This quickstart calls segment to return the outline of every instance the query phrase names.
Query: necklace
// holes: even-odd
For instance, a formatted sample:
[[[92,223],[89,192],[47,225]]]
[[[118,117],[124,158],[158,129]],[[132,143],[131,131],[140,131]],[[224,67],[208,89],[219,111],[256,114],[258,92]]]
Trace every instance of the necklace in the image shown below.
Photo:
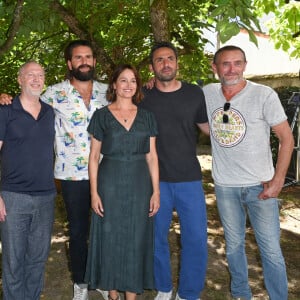
[[[135,110],[128,110],[124,115],[124,110],[122,114],[121,111],[119,111],[119,116],[121,120],[125,123],[129,122],[132,118],[135,112]]]
[[[111,111],[117,120],[125,126],[129,126],[133,120],[137,112],[137,110],[136,106],[133,106],[126,108],[117,107],[116,105],[111,105],[110,108]]]

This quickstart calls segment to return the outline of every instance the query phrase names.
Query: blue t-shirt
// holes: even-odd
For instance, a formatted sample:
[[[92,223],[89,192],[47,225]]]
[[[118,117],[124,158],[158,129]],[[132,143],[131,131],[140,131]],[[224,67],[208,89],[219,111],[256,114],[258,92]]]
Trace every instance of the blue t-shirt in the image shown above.
[[[55,131],[54,128],[54,112],[51,106],[40,101],[41,105],[41,110],[36,121],[32,115],[23,109],[18,95],[13,101],[11,105],[0,107],[0,140],[3,141],[1,152],[1,191],[7,191],[35,195],[40,195],[49,194],[55,192],[54,176],[53,172],[54,156],[53,152]]]

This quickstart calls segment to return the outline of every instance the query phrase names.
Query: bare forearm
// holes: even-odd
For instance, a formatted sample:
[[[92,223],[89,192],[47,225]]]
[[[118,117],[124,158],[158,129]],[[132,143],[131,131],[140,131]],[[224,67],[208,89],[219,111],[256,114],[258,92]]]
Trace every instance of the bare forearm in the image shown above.
[[[151,138],[150,143],[150,151],[146,156],[146,158],[150,174],[152,182],[153,190],[154,193],[159,193],[159,170],[158,159],[155,144],[156,139],[155,138]]]
[[[292,139],[288,144],[282,145],[279,148],[278,155],[275,172],[274,179],[275,180],[281,181],[284,182],[285,178],[287,172],[289,167],[292,154],[294,145],[294,143]]]
[[[147,162],[149,170],[149,171],[151,178],[153,190],[153,192],[158,192],[159,194],[159,177],[158,164],[157,160],[153,159],[152,158],[148,156],[147,158]]]
[[[91,194],[93,194],[97,193],[97,182],[98,166],[98,162],[90,160],[89,163],[89,176],[90,184]]]
[[[277,159],[275,175],[274,176],[274,180],[277,180],[284,181],[290,162],[292,154],[294,147],[294,140],[292,132],[287,122],[284,122],[281,127],[280,125],[274,128],[273,129],[275,133],[279,140],[279,146]]]
[[[88,166],[89,176],[90,182],[91,192],[92,196],[97,194],[97,181],[99,164],[101,147],[101,142],[97,141],[93,136],[91,139],[91,148],[89,156],[89,161]]]
[[[208,122],[206,123],[198,123],[197,125],[202,132],[207,135],[210,135],[210,131],[209,124]]]

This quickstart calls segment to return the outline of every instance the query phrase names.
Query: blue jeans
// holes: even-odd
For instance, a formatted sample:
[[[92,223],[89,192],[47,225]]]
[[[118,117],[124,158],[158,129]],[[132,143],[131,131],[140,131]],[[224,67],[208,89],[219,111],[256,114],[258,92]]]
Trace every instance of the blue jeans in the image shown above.
[[[168,292],[172,290],[172,279],[170,257],[170,251],[168,241],[168,235],[172,218],[173,209],[176,209],[179,217],[181,234],[181,256],[178,293],[181,298],[192,300],[198,299],[200,292],[204,289],[207,264],[207,223],[205,199],[201,181],[194,181],[192,182],[172,183],[164,182],[160,182],[160,200],[161,198],[160,208],[155,218],[155,240],[154,263],[155,284],[157,291]]]
[[[273,198],[262,200],[258,199],[258,195],[263,189],[262,185],[245,187],[227,187],[215,185],[218,210],[224,230],[226,243],[226,252],[231,278],[231,292],[233,297],[243,297],[248,300],[252,296],[248,281],[248,271],[247,260],[245,252],[245,238],[246,216],[248,214],[260,252],[263,269],[264,279],[265,285],[271,300],[286,300],[288,296],[287,277],[285,263],[281,250],[280,243],[280,229],[278,199]]]
[[[48,257],[51,241],[51,236],[54,218],[54,204],[55,194],[36,196],[3,191],[1,194],[5,204],[7,215],[4,222],[1,225],[2,251],[2,268],[3,290],[3,300],[35,300],[40,299],[40,295],[43,287],[45,265]]]
[[[90,211],[90,184],[89,180],[74,181],[68,180],[61,180],[61,186],[62,194],[66,209],[69,229],[69,245],[70,265],[73,281],[78,284],[84,283],[84,279],[86,267],[88,248],[89,221]]]

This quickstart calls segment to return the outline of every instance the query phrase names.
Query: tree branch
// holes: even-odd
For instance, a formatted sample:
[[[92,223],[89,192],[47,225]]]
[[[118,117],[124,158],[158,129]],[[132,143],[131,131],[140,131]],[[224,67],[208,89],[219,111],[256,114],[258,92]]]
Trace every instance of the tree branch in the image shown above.
[[[0,56],[10,49],[13,44],[14,40],[20,26],[22,18],[22,14],[24,2],[24,0],[18,0],[15,7],[13,16],[12,21],[7,32],[7,38],[3,45],[1,46],[0,47]]]
[[[94,37],[87,32],[81,24],[73,13],[69,11],[62,5],[57,0],[53,0],[49,6],[56,11],[61,18],[64,23],[68,26],[72,33],[74,33],[79,39],[88,40],[90,41],[92,45],[95,52],[96,59],[101,65],[102,72],[106,75],[110,75],[111,71],[115,66],[113,62],[100,43],[94,39]]]
[[[89,36],[88,32],[85,31],[83,27],[77,19],[73,14],[73,13],[69,11],[62,5],[57,0],[53,0],[50,4],[50,8],[54,9],[58,14],[62,20],[69,28],[79,39],[88,40]]]
[[[293,38],[298,38],[296,37],[300,36],[300,31],[297,32],[292,35]]]

